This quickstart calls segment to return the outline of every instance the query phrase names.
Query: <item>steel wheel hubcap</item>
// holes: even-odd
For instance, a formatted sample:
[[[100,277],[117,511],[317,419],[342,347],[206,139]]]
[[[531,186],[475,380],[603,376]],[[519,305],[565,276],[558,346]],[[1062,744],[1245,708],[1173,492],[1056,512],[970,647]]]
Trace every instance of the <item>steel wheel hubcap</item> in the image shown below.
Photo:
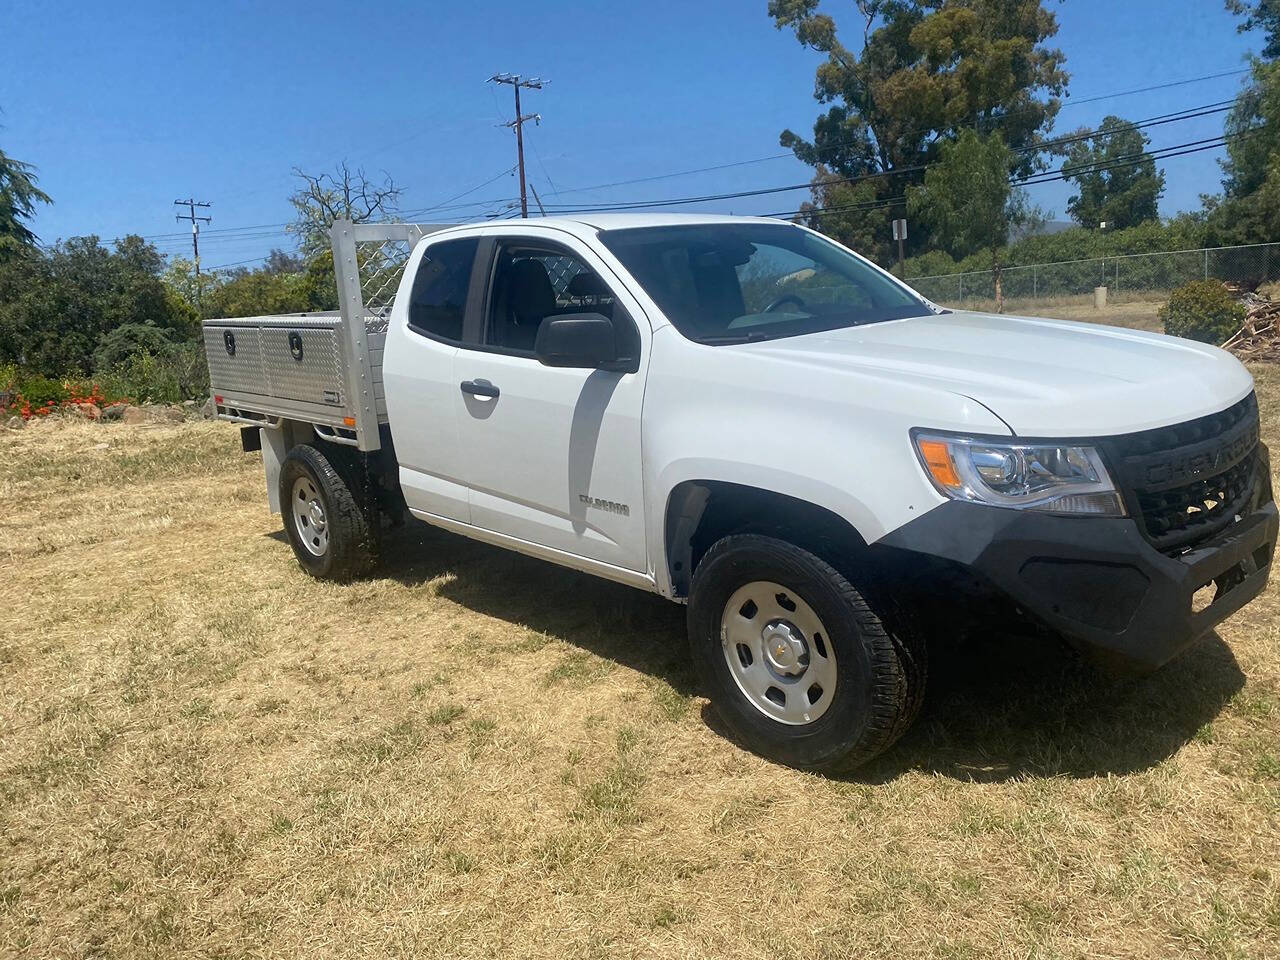
[[[796,676],[802,674],[809,664],[808,644],[794,625],[784,620],[775,620],[766,625],[762,634],[762,646],[766,663],[778,674]]]
[[[831,705],[836,688],[837,665],[827,632],[815,612],[795,591],[773,582],[754,581],[735,591],[725,606],[721,627],[722,651],[731,675],[744,696],[758,711],[777,721],[791,726],[815,722]]]
[[[300,541],[311,554],[318,557],[324,555],[327,550],[328,542],[327,521],[323,503],[314,482],[308,476],[301,476],[294,481],[291,498],[293,522],[295,531]]]

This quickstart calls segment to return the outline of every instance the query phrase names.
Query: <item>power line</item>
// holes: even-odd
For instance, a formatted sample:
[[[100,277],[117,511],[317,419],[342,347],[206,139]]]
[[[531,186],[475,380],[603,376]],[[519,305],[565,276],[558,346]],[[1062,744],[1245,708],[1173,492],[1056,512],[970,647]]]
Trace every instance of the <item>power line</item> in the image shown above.
[[[1082,174],[1134,165],[1151,160],[1160,160],[1216,148],[1225,144],[1231,138],[1220,136],[1203,140],[1191,141],[1137,154],[1073,168],[1068,171],[1051,171],[1013,180],[1014,184],[1029,186],[1069,179]],[[899,196],[821,207],[814,207],[769,213],[763,216],[792,216],[802,212],[831,212],[872,209],[899,204],[905,201],[905,196]],[[1206,105],[1206,109],[1198,111],[1194,108],[1184,114],[1163,115],[1140,123],[1153,125],[1175,119],[1187,119],[1207,113],[1212,105]],[[1133,124],[1103,132],[1095,131],[1061,139],[1073,141],[1111,134],[1140,124]],[[252,236],[217,238],[226,242],[279,235],[269,232]],[[508,174],[509,169],[486,182]],[[423,211],[409,211],[410,214],[439,208],[424,208]],[[482,183],[462,194],[486,185]],[[589,212],[583,210],[561,212]],[[664,201],[653,201],[658,205]]]
[[[223,264],[208,269],[210,273],[236,266],[264,261],[270,258],[270,254],[264,256]]]
[[[813,188],[816,184],[811,180],[807,182],[718,194],[631,202],[622,201],[593,207],[578,205],[550,205],[560,213],[601,212],[609,210],[634,210],[753,197]],[[1129,124],[1057,138],[1018,148],[1017,152],[1041,152],[1054,147],[1113,134],[1128,130],[1145,128],[1221,112],[1230,108],[1221,104],[1210,104],[1170,114],[1166,114]],[[827,179],[818,184],[822,186],[859,183],[872,180],[921,172],[938,163],[934,161],[865,174]]]
[[[1257,134],[1263,128],[1257,128],[1234,135],[1226,135],[1164,147],[1156,150],[1080,167],[1044,173],[1028,178],[1013,178],[1009,182],[1016,186],[1030,186],[1072,179],[1081,174],[1135,166],[1147,162],[1174,158],[1219,148],[1232,141]],[[895,197],[820,207],[813,206],[761,215],[767,217],[786,217],[806,213],[843,212],[893,206],[907,201],[905,194]]]
[[[513,166],[506,169],[479,184],[436,204],[407,212],[405,216],[416,215],[437,210],[448,209],[452,202],[470,194],[514,172],[517,168]],[[461,206],[483,205],[488,202],[476,201]]]
[[[1016,185],[1031,186],[1070,179],[1074,176],[1111,169],[1116,169],[1150,161],[1169,159],[1220,147],[1232,139],[1226,135],[1202,140],[1191,141],[1110,160],[1059,171],[1051,171],[1013,180]],[[905,195],[820,207],[809,207],[769,213],[763,216],[793,216],[802,212],[826,213],[873,209],[897,205],[905,202]],[[1164,115],[1141,123],[1165,122],[1170,118],[1190,118],[1208,111],[1214,105],[1206,105],[1205,109],[1188,111],[1183,114]],[[215,241],[232,242],[278,236],[274,231],[265,233],[215,238]],[[1104,133],[1094,132],[1061,139],[1075,140],[1109,134],[1125,128],[1121,127]],[[257,258],[235,263],[254,262]],[[507,175],[509,170],[496,176]],[[473,190],[486,184],[478,184]]]
[[[1236,76],[1250,72],[1250,67],[1187,79],[1167,82],[1131,90],[1101,95],[1080,99],[1068,99],[1063,105],[1076,105],[1094,102],[1102,100],[1148,92],[1231,76]]]
[[[720,170],[778,159],[795,157],[793,152],[786,152],[763,157],[730,162],[704,167],[681,171],[583,187],[566,188],[552,191],[547,195],[561,195],[569,193],[586,192],[620,186],[638,184]]]
[[[1232,140],[1253,135],[1258,130],[1253,130],[1234,135],[1224,135],[1158,149],[1154,151],[1131,155],[1127,158],[1117,158],[1113,161],[1102,161],[1080,167],[1063,168],[1059,171],[1013,181],[1016,185],[1033,185],[1075,178],[1080,175],[1137,165],[1142,163],[1170,158],[1222,147]]]
[[[794,157],[793,150],[770,155],[658,175],[649,176],[582,187],[563,188],[551,191],[548,196],[591,191],[621,186],[632,185],[685,176]],[[1247,68],[1165,83],[1137,89],[1098,95],[1080,99],[1070,99],[1062,103],[1062,108],[1145,92],[1200,82],[1206,80],[1238,75],[1250,72]],[[857,141],[847,140],[825,145],[829,149],[849,145]],[[1235,100],[1223,100],[1210,106],[1232,105]],[[1008,118],[1009,114],[991,118],[993,122]]]
[[[555,184],[551,179],[539,150],[535,139],[530,145],[547,182],[551,187],[553,191],[556,190]]]
[[[870,210],[894,206],[906,202],[907,198],[904,194],[892,197],[866,201],[852,202],[821,207],[810,206],[792,210],[760,214],[759,216],[767,218],[778,218],[791,217],[803,213],[850,212],[856,210]]]
[[[203,231],[206,237],[214,235],[251,230],[257,230],[275,227],[285,227],[287,223],[275,223],[213,229]],[[186,238],[188,233],[184,232],[149,235],[143,237],[143,239],[156,240]]]
[[[548,197],[658,181],[793,157],[792,151],[679,171],[581,187],[553,188]],[[275,236],[284,237],[283,230],[289,223],[272,223],[204,230],[207,244],[216,242],[249,241]],[[1064,107],[1239,75],[1249,72],[1247,68],[1215,73],[1132,89],[1065,101]],[[452,202],[469,195],[481,186],[494,182],[515,168],[508,169],[485,182],[437,204],[406,212],[407,218],[435,211],[484,207],[507,202],[507,198],[456,203]],[[1221,111],[1215,109],[1234,101],[1220,101],[1213,104],[1190,108],[1183,112],[1152,118],[1113,131],[1186,119]],[[1029,150],[1041,150],[1052,144],[1061,144],[1099,134],[1058,138],[1025,148]],[[918,171],[917,166],[863,175],[860,179],[869,179]],[[164,242],[186,238],[184,233],[146,235],[142,238],[150,241]],[[548,204],[564,213],[601,209],[567,204],[562,205]],[[812,182],[783,188],[772,188],[777,192],[812,187]],[[703,198],[676,198],[682,202],[712,201],[720,196]],[[615,205],[611,209],[635,208],[633,204]],[[732,199],[739,195],[729,194],[722,199]],[[663,205],[665,201],[650,201],[655,205]],[[856,178],[847,178],[844,182],[856,182]],[[742,196],[757,195],[745,191]]]

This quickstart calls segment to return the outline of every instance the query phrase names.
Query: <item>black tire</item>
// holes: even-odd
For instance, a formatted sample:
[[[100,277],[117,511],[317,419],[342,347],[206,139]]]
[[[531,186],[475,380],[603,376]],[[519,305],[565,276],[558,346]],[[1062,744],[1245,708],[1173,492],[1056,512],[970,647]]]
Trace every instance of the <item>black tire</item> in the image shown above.
[[[348,465],[311,445],[301,444],[290,450],[282,466],[279,483],[279,493],[285,531],[300,565],[316,579],[346,581],[365,572],[375,563],[376,553],[371,511],[366,497],[356,494],[362,488]],[[310,532],[302,530],[293,510],[295,484],[304,476],[313,484],[323,510],[328,542],[318,555],[303,542]]]
[[[854,586],[830,564],[795,545],[769,537],[749,534],[725,537],[711,547],[696,568],[690,594],[688,623],[693,659],[718,715],[746,747],[766,757],[797,768],[833,772],[861,765],[888,749],[906,730],[919,708],[925,681],[924,645],[901,641],[891,635]],[[728,666],[720,637],[725,606],[738,588],[755,581],[773,582],[795,592],[821,620],[837,664],[836,691],[825,712],[810,723],[790,725],[768,716],[743,693]]]

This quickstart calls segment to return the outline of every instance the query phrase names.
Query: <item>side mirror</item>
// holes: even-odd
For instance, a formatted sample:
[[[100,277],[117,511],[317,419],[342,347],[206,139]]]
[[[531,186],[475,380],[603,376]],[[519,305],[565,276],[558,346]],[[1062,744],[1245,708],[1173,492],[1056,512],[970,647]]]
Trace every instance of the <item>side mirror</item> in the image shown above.
[[[619,345],[616,327],[611,319],[599,313],[581,313],[555,316],[546,319],[540,324],[534,346],[534,357],[544,365],[554,367],[595,369],[623,371],[636,369],[636,358],[624,355],[631,352]]]

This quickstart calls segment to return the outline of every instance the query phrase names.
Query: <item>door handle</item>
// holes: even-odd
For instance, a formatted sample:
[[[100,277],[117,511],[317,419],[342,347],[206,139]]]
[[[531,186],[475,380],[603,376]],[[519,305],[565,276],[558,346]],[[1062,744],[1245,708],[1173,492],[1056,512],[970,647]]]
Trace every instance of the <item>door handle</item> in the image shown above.
[[[463,393],[482,399],[496,399],[500,394],[499,387],[486,380],[465,380],[459,385]]]

